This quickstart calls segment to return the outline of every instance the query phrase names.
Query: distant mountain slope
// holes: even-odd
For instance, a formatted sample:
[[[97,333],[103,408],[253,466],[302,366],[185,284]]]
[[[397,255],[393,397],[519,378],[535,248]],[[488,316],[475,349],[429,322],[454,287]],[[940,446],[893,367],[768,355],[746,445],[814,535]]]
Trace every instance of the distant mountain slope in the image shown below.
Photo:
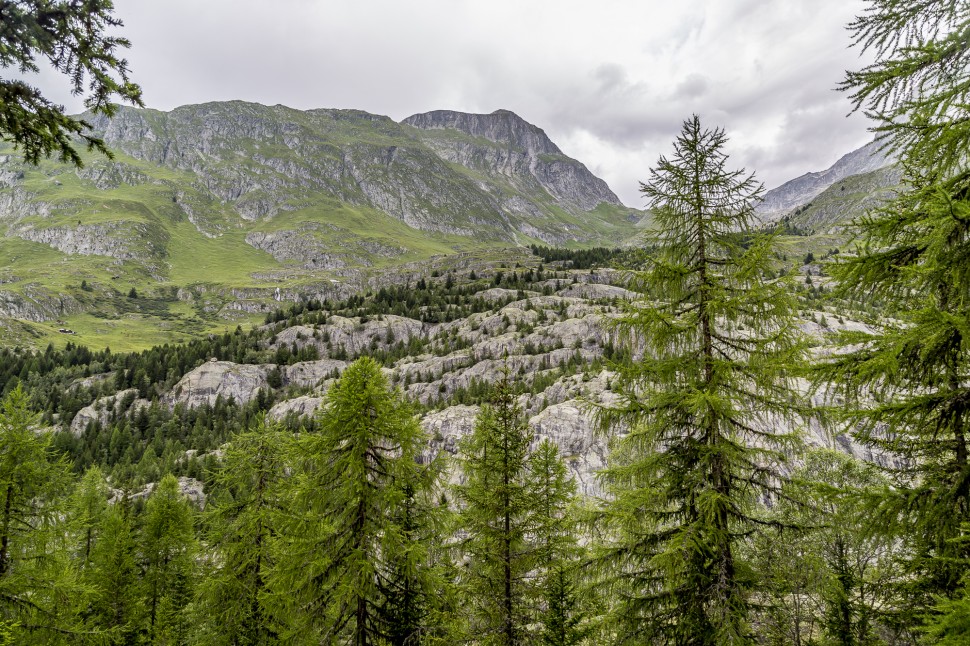
[[[623,206],[609,188],[577,161],[563,155],[540,129],[505,110],[488,116],[435,113],[414,116],[405,123],[355,110],[301,110],[233,101],[179,107],[169,112],[122,108],[114,118],[87,117],[116,153],[114,161],[88,155],[81,171],[52,161],[28,168],[9,146],[0,146],[0,315],[40,322],[62,320],[92,329],[136,329],[199,331],[260,312],[276,301],[344,294],[391,266],[533,243],[576,246],[619,245],[633,236],[643,213]]]
[[[814,198],[833,185],[850,176],[868,173],[893,164],[893,160],[880,151],[877,143],[873,142],[861,148],[844,155],[831,167],[823,171],[807,173],[767,192],[764,201],[758,206],[758,214],[764,221],[776,221],[789,212],[810,202]]]
[[[410,116],[402,122],[422,130],[421,139],[444,159],[473,171],[485,174],[491,180],[510,184],[524,195],[547,193],[563,208],[575,213],[592,210],[601,204],[621,206],[620,201],[603,180],[596,177],[581,163],[565,155],[546,135],[544,131],[506,110],[499,110],[487,115],[441,110]],[[503,200],[504,207],[514,212],[522,212],[522,203],[506,196],[496,196]]]
[[[888,165],[872,171],[849,176],[828,187],[809,202],[795,209],[781,218],[793,228],[806,234],[831,233],[841,233],[845,225],[863,215],[869,210],[891,195],[894,187],[898,185],[901,175],[901,168],[896,165]]]

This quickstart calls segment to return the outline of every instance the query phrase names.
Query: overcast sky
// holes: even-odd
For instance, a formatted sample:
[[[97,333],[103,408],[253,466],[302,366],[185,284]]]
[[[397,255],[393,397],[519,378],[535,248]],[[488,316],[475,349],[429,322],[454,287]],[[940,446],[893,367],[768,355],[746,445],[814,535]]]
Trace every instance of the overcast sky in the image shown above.
[[[317,107],[356,108],[398,119],[440,108],[482,113],[505,107],[540,127],[565,151],[605,179],[627,205],[643,207],[638,185],[661,154],[668,153],[684,118],[697,112],[705,125],[726,128],[732,162],[755,172],[769,188],[811,170],[821,170],[871,139],[864,116],[851,115],[848,99],[834,89],[846,71],[862,65],[857,48],[850,48],[846,23],[865,6],[862,0],[363,0],[116,0],[116,11],[133,46],[127,53],[133,79],[143,86],[147,106],[165,110],[189,103],[235,99],[307,109]],[[73,110],[81,107],[72,98],[46,88]]]

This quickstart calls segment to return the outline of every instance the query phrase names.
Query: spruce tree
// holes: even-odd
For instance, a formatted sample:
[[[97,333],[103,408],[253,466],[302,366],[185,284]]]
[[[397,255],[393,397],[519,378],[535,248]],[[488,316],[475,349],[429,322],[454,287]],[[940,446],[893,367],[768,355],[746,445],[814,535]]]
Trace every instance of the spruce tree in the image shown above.
[[[535,551],[529,542],[529,528],[532,500],[529,495],[526,467],[531,434],[506,377],[495,387],[489,404],[482,406],[476,421],[473,433],[464,439],[460,447],[461,465],[465,480],[456,493],[461,506],[460,525],[465,537],[461,546],[468,562],[464,589],[468,603],[469,629],[479,644],[486,645],[517,646],[527,642],[526,628],[532,621],[530,598],[533,588],[530,574],[535,566]]]
[[[818,382],[845,399],[844,420],[859,440],[885,456],[892,482],[873,515],[874,525],[889,535],[904,537],[912,557],[905,559],[905,594],[911,599],[899,610],[909,613],[908,625],[918,624],[922,613],[936,595],[955,596],[969,555],[967,544],[954,540],[970,517],[970,298],[970,171],[967,152],[970,147],[970,55],[966,34],[970,28],[970,2],[946,0],[910,3],[899,0],[877,0],[850,25],[858,45],[877,54],[877,61],[860,71],[849,73],[842,87],[851,93],[856,106],[876,121],[875,131],[886,145],[897,153],[905,173],[898,194],[855,224],[862,239],[855,255],[844,256],[830,271],[839,281],[839,296],[883,301],[887,316],[870,331],[842,335],[842,348],[823,364]]]
[[[611,523],[601,557],[607,589],[615,599],[616,639],[621,644],[657,643],[726,645],[752,642],[748,616],[753,575],[736,550],[741,542],[761,528],[757,501],[780,493],[781,474],[777,468],[797,439],[787,430],[800,406],[791,371],[803,358],[803,347],[795,322],[795,301],[785,280],[771,280],[772,238],[755,232],[754,207],[763,189],[751,174],[727,168],[724,131],[703,129],[696,115],[685,122],[671,158],[661,157],[642,190],[654,215],[653,255],[645,259],[646,269],[630,274],[630,286],[643,297],[626,305],[616,324],[617,336],[642,354],[641,359],[617,365],[621,405],[601,410],[603,423],[627,422],[631,431],[616,443],[603,478],[612,500],[606,504],[605,519]]]
[[[295,451],[296,459],[291,521],[280,544],[281,560],[274,581],[282,610],[292,621],[291,637],[315,643],[348,643],[358,646],[380,644],[392,637],[400,643],[420,643],[421,633],[429,629],[425,610],[430,596],[436,592],[431,586],[425,548],[416,529],[418,501],[428,493],[427,473],[417,461],[426,441],[411,409],[389,385],[378,363],[366,357],[351,364],[329,391],[318,421],[319,430],[302,438]]]

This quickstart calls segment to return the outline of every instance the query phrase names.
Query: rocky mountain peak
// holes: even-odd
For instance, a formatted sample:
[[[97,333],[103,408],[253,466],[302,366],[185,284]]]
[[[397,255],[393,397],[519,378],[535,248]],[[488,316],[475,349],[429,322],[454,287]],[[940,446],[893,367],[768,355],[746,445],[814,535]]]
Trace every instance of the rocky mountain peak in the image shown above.
[[[874,141],[841,157],[836,163],[826,170],[807,173],[767,192],[764,200],[758,208],[759,215],[766,221],[775,221],[793,209],[806,204],[831,186],[850,176],[868,173],[893,164],[895,160],[885,154],[880,148],[880,144]]]
[[[476,114],[445,110],[439,110],[413,115],[405,119],[402,123],[425,130],[442,129],[456,130],[474,137],[479,137],[500,144],[508,144],[532,155],[547,154],[561,155],[562,151],[551,141],[542,129],[526,121],[512,111],[500,109],[488,114]]]
[[[410,116],[401,123],[419,129],[422,140],[447,161],[493,177],[503,177],[518,189],[528,192],[537,189],[545,192],[567,210],[576,213],[591,211],[603,203],[620,206],[621,202],[604,181],[596,177],[581,163],[567,156],[553,143],[542,129],[528,122],[509,110],[501,109],[488,114],[476,114],[445,110],[438,110]],[[502,205],[504,210],[538,216],[542,209],[513,199]]]

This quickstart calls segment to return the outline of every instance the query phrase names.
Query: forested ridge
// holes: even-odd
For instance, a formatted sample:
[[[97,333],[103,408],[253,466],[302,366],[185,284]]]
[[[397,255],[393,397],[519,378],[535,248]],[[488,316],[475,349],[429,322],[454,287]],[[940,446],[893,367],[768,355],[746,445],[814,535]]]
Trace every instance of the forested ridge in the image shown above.
[[[730,164],[726,133],[692,115],[641,186],[652,216],[640,250],[534,248],[530,259],[430,275],[335,301],[302,302],[269,314],[262,326],[125,355],[70,344],[63,350],[0,349],[0,644],[350,644],[361,646],[436,644],[519,645],[953,645],[970,643],[970,176],[970,141],[970,7],[967,2],[875,0],[849,27],[857,45],[878,54],[874,63],[848,75],[842,87],[903,164],[901,188],[853,225],[855,244],[795,258],[782,250],[791,225],[765,226],[754,212],[765,190],[754,174]],[[593,487],[579,480],[581,455],[567,434],[539,436],[534,427],[551,395],[576,407],[575,391],[593,423],[582,431],[610,449]],[[427,416],[452,408],[475,412],[471,429],[430,433],[421,423]],[[215,375],[238,386],[239,402],[216,387],[189,387]],[[73,150],[57,138],[32,143],[34,153]]]

